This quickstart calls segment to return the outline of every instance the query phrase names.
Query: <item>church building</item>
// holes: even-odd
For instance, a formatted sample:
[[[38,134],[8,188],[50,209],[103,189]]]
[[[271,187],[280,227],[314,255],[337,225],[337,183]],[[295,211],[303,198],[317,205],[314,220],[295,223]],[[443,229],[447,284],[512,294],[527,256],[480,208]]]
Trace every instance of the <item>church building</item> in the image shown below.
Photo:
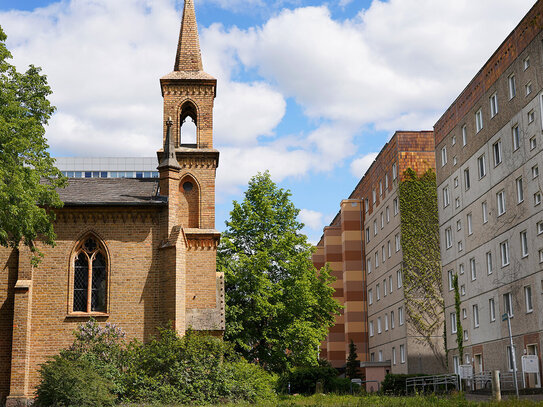
[[[38,371],[40,364],[73,342],[73,332],[79,324],[93,317],[101,324],[110,323],[121,327],[130,339],[148,340],[157,333],[157,328],[170,324],[182,336],[188,328],[220,335],[224,329],[224,276],[216,271],[216,251],[220,236],[215,227],[215,180],[220,154],[213,147],[213,108],[217,80],[203,71],[193,0],[185,0],[178,46],[173,71],[159,80],[165,107],[162,134],[163,149],[157,152],[158,178],[68,178],[68,187],[58,192],[65,207],[56,211],[55,230],[57,238],[55,248],[36,243],[45,255],[38,267],[31,266],[31,252],[23,245],[18,249],[0,248],[0,405],[5,401],[7,406],[24,405],[33,398],[39,379]],[[190,120],[196,125],[196,138],[184,137],[183,125]]]

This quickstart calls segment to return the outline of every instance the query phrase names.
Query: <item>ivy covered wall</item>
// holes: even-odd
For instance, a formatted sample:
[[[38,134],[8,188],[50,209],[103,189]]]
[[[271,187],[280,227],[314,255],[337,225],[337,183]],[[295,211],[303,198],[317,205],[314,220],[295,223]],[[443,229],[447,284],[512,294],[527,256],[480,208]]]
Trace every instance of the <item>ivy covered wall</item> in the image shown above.
[[[430,348],[440,363],[444,366],[445,360],[443,351],[444,305],[442,290],[442,282],[439,237],[439,223],[437,197],[436,174],[432,168],[419,176],[409,167],[405,172],[398,191],[400,204],[401,228],[401,245],[403,253],[403,281],[406,315],[406,320],[419,341]]]

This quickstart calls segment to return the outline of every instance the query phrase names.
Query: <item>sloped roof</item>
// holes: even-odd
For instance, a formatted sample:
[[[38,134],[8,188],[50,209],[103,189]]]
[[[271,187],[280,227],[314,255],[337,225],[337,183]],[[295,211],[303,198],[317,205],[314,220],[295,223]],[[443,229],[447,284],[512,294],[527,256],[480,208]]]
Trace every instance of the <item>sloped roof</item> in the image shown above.
[[[66,188],[58,190],[59,196],[66,206],[130,206],[137,205],[150,206],[163,205],[167,203],[167,198],[159,195],[158,180],[154,179],[103,178],[70,178]]]

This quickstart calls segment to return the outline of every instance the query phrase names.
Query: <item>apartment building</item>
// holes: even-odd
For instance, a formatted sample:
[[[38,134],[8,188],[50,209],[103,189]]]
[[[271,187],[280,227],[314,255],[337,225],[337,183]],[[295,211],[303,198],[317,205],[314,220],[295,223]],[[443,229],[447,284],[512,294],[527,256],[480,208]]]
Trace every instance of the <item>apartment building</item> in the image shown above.
[[[336,299],[345,307],[321,348],[321,357],[328,359],[336,368],[345,366],[350,340],[357,345],[359,357],[368,379],[376,369],[381,373],[371,377],[383,379],[385,373],[423,373],[443,371],[443,350],[441,334],[434,338],[439,350],[437,357],[412,328],[406,314],[402,269],[403,255],[401,244],[402,228],[398,188],[405,170],[411,168],[420,174],[434,167],[434,137],[431,131],[411,132],[398,131],[388,142],[347,199],[341,202],[341,209],[329,226],[325,228],[313,258],[314,265],[319,268],[328,263],[336,280],[333,284]]]
[[[543,2],[538,1],[434,126],[435,139],[441,250],[447,341],[449,351],[449,369],[457,371],[460,364],[472,364],[475,372],[493,370],[512,371],[514,353],[519,369],[522,354],[541,354],[543,321],[539,310],[543,309],[543,234],[542,185],[539,166],[543,167],[543,41]],[[456,326],[459,319],[463,329],[464,358],[460,361]],[[455,310],[454,275],[458,275],[458,289],[461,301],[459,314]],[[507,322],[502,320],[502,314],[510,314],[514,347],[510,349]],[[525,377],[530,386],[540,386],[540,376],[533,374]]]

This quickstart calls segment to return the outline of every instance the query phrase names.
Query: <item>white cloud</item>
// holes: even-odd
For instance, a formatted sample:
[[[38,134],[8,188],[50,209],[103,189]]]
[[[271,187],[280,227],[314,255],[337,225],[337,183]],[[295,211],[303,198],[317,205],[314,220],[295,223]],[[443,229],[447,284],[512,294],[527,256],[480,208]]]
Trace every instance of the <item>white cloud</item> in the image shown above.
[[[320,212],[308,209],[301,209],[299,213],[299,218],[302,223],[308,228],[314,230],[321,230],[323,226],[323,214]]]
[[[377,152],[372,152],[356,159],[351,162],[350,167],[351,172],[354,177],[358,178],[362,178],[376,158],[378,154]]]

